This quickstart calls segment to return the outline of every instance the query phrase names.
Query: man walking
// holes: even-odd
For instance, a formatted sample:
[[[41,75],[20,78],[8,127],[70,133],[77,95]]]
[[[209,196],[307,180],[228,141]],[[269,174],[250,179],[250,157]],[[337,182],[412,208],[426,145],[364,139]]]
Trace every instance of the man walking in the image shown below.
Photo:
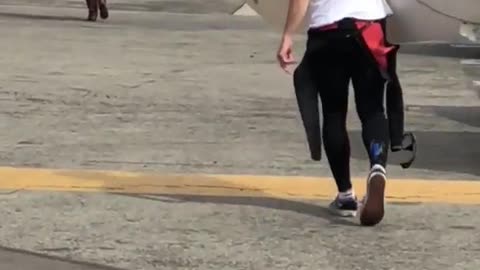
[[[384,218],[384,195],[386,183],[386,167],[390,142],[388,121],[385,115],[384,100],[388,64],[387,55],[395,48],[386,46],[384,33],[380,21],[393,13],[384,0],[290,0],[288,16],[278,53],[279,64],[286,72],[291,73],[290,66],[294,64],[292,35],[301,24],[308,10],[309,28],[306,50],[302,61],[295,71],[294,78],[297,98],[304,123],[313,159],[320,159],[320,146],[316,137],[321,132],[312,132],[318,124],[318,116],[314,117],[315,107],[319,95],[322,103],[323,117],[323,141],[329,164],[338,189],[338,194],[329,207],[333,212],[342,216],[355,216],[359,207],[350,177],[350,145],[346,125],[349,85],[351,80],[354,88],[356,108],[362,124],[362,138],[370,159],[370,172],[367,179],[367,190],[360,211],[360,222],[364,225],[376,225]]]

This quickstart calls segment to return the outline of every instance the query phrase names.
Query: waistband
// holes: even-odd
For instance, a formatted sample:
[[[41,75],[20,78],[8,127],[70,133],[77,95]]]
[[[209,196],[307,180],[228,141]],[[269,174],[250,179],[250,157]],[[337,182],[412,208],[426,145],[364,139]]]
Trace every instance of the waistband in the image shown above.
[[[379,23],[383,21],[383,19],[377,20],[364,20],[353,18],[345,18],[341,20],[330,24],[318,27],[309,28],[307,32],[320,32],[332,30],[357,30],[374,23]]]

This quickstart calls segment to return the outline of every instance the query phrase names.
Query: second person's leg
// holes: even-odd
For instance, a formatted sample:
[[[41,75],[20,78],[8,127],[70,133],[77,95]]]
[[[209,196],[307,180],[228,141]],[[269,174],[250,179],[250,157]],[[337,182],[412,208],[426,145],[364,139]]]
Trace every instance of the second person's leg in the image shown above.
[[[109,12],[107,6],[107,0],[98,0],[98,2],[100,13],[100,17],[103,19],[107,19],[109,16]]]
[[[98,12],[98,5],[97,0],[86,0],[86,2],[88,9],[88,18],[86,18],[90,21],[95,21],[97,20]]]

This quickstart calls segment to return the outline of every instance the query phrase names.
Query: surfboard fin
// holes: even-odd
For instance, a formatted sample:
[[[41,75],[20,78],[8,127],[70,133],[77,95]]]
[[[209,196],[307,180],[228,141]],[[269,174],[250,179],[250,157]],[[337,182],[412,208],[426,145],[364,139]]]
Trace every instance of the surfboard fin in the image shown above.
[[[401,167],[404,169],[410,168],[416,158],[417,149],[417,145],[416,138],[413,133],[409,132],[406,132],[404,136],[401,149],[397,150],[398,151],[406,151],[410,152],[410,156],[409,159],[400,163]]]

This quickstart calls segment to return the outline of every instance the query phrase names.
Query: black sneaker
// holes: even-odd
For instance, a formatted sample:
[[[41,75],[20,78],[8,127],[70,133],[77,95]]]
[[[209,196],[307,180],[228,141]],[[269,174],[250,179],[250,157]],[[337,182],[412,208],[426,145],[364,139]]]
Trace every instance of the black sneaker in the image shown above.
[[[106,19],[109,17],[109,13],[107,5],[107,1],[105,0],[100,0],[99,3],[100,17],[105,20]]]
[[[360,219],[360,223],[365,226],[373,226],[379,223],[384,217],[386,176],[386,171],[384,167],[380,165],[374,165],[371,170],[369,176],[367,180],[367,185],[366,194],[361,204]]]
[[[339,198],[339,196],[337,196],[334,201],[331,202],[329,206],[329,211],[334,214],[343,217],[355,217],[358,207],[357,199],[355,197]]]

